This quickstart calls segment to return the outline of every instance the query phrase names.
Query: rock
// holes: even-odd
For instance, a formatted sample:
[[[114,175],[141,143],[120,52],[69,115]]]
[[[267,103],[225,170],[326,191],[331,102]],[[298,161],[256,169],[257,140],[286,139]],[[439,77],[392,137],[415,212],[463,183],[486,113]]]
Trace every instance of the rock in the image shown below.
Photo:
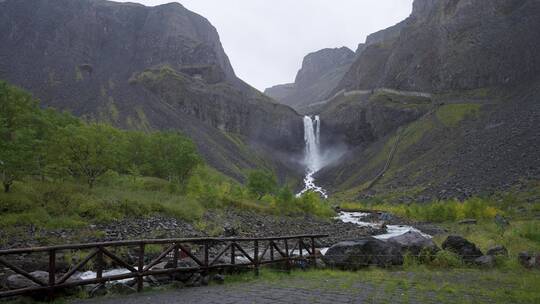
[[[479,257],[474,260],[474,264],[475,264],[482,267],[491,268],[495,266],[495,257],[490,255],[486,255]]]
[[[460,225],[464,225],[477,224],[477,220],[475,219],[466,219],[462,220],[458,222]]]
[[[187,287],[200,287],[202,284],[202,277],[200,273],[193,273],[191,276],[185,283]]]
[[[225,280],[225,277],[221,274],[215,274],[212,276],[212,280],[220,284],[223,284]]]
[[[208,275],[204,275],[206,276],[202,276],[201,280],[201,284],[204,286],[207,286],[208,285],[210,281],[210,276]]]
[[[414,231],[409,231],[409,232],[388,239],[387,242],[394,243],[400,246],[402,254],[409,253],[416,256],[420,255],[424,253],[435,253],[440,250],[431,238],[425,236],[418,232]]]
[[[108,290],[104,284],[99,284],[95,286],[94,286],[88,293],[90,297],[98,297],[105,296],[108,292]]]
[[[345,269],[357,269],[364,266],[375,265],[385,267],[392,265],[401,265],[403,262],[403,258],[400,246],[393,243],[385,242],[372,237],[365,237],[356,241],[349,241],[341,242],[330,247],[323,257],[323,261],[330,267],[337,267]]]
[[[495,256],[508,256],[508,251],[504,246],[500,245],[495,245],[497,246],[492,247],[487,250],[486,255]]]
[[[473,262],[477,258],[483,256],[483,253],[477,248],[475,244],[470,242],[464,238],[460,236],[451,235],[443,242],[442,247],[443,249],[451,251],[461,256],[464,261],[469,262]]]
[[[40,285],[19,274],[15,274],[7,277],[6,282],[6,286],[10,289],[19,289],[31,287],[36,287]],[[49,279],[49,273],[44,271],[34,271],[29,274],[42,282],[47,283]]]
[[[275,99],[281,103],[288,105],[300,112],[304,111],[311,105],[326,99],[331,92],[345,74],[355,58],[355,53],[346,47],[340,48],[324,49],[311,53],[304,57],[301,68],[298,72],[295,79],[295,83],[284,84],[274,86],[265,90],[265,94]]]
[[[522,266],[526,268],[530,268],[539,267],[540,265],[540,255],[535,255],[528,252],[522,252],[518,254],[518,261]]]
[[[128,294],[136,293],[138,291],[125,283],[119,282],[113,282],[109,289],[112,293],[125,295]]]

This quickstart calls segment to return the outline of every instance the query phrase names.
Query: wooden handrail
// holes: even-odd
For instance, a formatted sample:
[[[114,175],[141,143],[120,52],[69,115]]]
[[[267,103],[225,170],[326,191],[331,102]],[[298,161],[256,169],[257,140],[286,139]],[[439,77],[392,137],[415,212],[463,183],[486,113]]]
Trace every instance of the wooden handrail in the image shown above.
[[[157,274],[192,273],[196,272],[205,273],[212,270],[235,267],[254,267],[255,274],[259,274],[259,266],[267,264],[285,262],[288,270],[290,270],[292,261],[300,259],[309,259],[316,265],[317,253],[315,249],[315,239],[327,237],[327,234],[312,234],[308,235],[300,235],[276,237],[248,238],[196,238],[158,239],[105,242],[28,248],[8,249],[0,250],[0,256],[19,255],[44,252],[49,253],[49,282],[44,282],[34,277],[28,272],[0,257],[1,264],[39,285],[15,290],[0,291],[0,298],[33,293],[34,292],[46,292],[53,298],[55,290],[75,286],[94,284],[100,284],[112,281],[132,278],[136,280],[138,292],[142,290],[144,277]],[[55,269],[57,253],[63,250],[82,250],[84,249],[94,249],[88,255],[75,265],[66,274],[58,274]],[[138,246],[138,258],[135,265],[131,265],[105,247],[123,247]],[[92,259],[96,259],[94,265],[97,278],[91,279],[68,281],[72,276]],[[169,245],[156,258],[152,259],[148,265],[144,266],[145,256],[145,245],[156,244]],[[117,275],[104,275],[104,257],[108,258],[129,271],[129,273]],[[172,252],[173,254],[173,268],[167,269],[151,269],[158,263]],[[178,267],[179,253],[184,253],[187,259],[192,259],[196,266],[192,267]],[[189,244],[203,245],[203,261],[192,252]],[[220,244],[226,245],[217,255],[210,257],[209,246]],[[220,263],[220,259],[229,249],[231,253],[230,264]],[[237,262],[235,249],[246,258],[248,262]],[[253,252],[249,253],[241,244],[253,242]],[[267,241],[263,254],[259,254],[259,245]],[[300,256],[295,258],[291,255],[295,248],[299,248]],[[309,238],[311,245],[311,253],[304,241]],[[296,240],[296,244],[291,251],[289,244],[291,240]],[[274,249],[279,253],[280,258],[274,259]],[[283,241],[284,250],[278,246],[277,241]],[[270,249],[270,259],[264,259],[268,249]],[[303,254],[302,248],[306,249],[307,255]]]

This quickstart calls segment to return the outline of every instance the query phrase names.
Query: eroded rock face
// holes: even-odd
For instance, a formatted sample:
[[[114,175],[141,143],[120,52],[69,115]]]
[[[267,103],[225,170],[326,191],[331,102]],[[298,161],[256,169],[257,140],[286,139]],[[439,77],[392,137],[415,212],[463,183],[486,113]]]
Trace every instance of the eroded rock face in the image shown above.
[[[332,49],[324,49],[307,55],[303,60],[302,67],[298,72],[294,83],[279,85],[266,89],[264,93],[282,103],[290,106],[301,112],[308,112],[310,105],[317,103],[325,99],[330,92],[335,88],[354,60],[356,55],[353,51],[345,47]]]
[[[403,258],[400,247],[399,245],[393,243],[382,241],[372,237],[367,237],[354,241],[347,241],[338,243],[329,248],[325,255],[323,256],[323,260],[328,267],[336,267],[346,269],[356,269],[371,265],[386,267],[393,265],[401,265],[403,262]]]
[[[471,89],[483,87],[515,85],[533,78],[540,72],[540,61],[533,55],[540,47],[540,32],[527,29],[540,28],[540,2],[533,0],[508,1],[504,0],[485,1],[481,0],[441,0],[415,0],[411,17],[397,25],[371,35],[367,40],[368,46],[356,60],[342,81],[334,91],[386,87],[425,92]]]

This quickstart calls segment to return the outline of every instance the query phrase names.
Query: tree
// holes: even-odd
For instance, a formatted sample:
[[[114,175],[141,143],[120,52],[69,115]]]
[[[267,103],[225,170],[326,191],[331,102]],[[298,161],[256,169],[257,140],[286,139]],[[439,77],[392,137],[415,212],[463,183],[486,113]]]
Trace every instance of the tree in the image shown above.
[[[257,195],[259,200],[266,194],[270,194],[274,192],[277,186],[277,181],[275,175],[271,171],[263,170],[254,170],[249,172],[247,185],[250,192]]]
[[[0,81],[0,178],[4,188],[4,192],[8,193],[14,181],[20,178],[35,168],[35,164],[32,151],[36,140],[34,123],[38,111],[37,102],[27,93],[20,89]]]
[[[73,177],[81,177],[85,179],[89,187],[92,188],[99,177],[109,170],[119,169],[121,149],[124,145],[123,143],[124,137],[121,131],[105,124],[99,123],[88,123],[90,124],[70,125],[64,128],[58,138],[57,146],[63,150],[63,158],[67,168]]]
[[[176,180],[182,185],[186,182],[188,178],[202,161],[193,142],[189,139],[177,133],[171,132],[160,132],[158,133],[152,133],[150,139],[150,156],[149,161],[152,167],[152,172],[154,176],[168,179],[169,181]]]

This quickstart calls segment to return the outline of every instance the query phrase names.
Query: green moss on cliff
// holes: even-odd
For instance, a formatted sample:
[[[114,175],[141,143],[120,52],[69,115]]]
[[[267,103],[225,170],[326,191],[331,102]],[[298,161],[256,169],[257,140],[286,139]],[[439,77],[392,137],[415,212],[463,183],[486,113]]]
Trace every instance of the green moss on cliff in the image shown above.
[[[438,120],[448,127],[453,127],[457,126],[460,122],[468,117],[474,117],[478,115],[480,111],[481,105],[477,104],[450,104],[442,106],[436,112]]]

